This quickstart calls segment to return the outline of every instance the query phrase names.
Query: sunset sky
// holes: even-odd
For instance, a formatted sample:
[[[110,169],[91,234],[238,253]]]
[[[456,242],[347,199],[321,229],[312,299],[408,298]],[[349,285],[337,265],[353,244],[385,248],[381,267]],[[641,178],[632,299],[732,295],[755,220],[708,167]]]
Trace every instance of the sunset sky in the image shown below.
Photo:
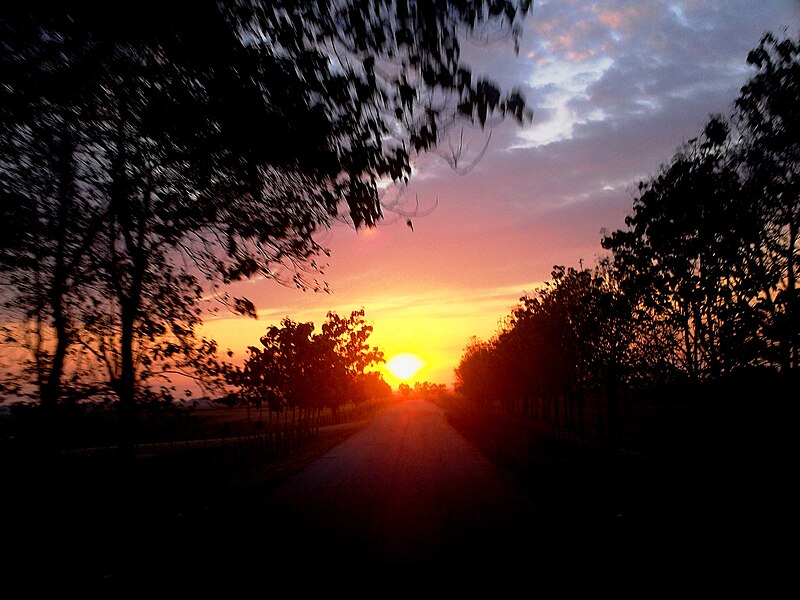
[[[799,0],[707,0],[666,2],[643,0],[588,2],[581,0],[539,0],[526,20],[518,57],[508,41],[481,43],[462,42],[463,61],[507,89],[519,86],[535,112],[532,124],[522,127],[508,121],[494,127],[486,153],[471,171],[460,174],[435,153],[418,159],[410,186],[400,192],[401,210],[412,211],[418,198],[420,217],[412,218],[413,232],[404,215],[390,208],[399,190],[386,190],[386,219],[376,230],[355,231],[343,222],[317,237],[332,252],[320,280],[328,283],[331,294],[305,292],[264,280],[251,281],[230,291],[253,299],[260,318],[219,317],[208,321],[201,332],[243,359],[247,345],[255,345],[265,328],[284,317],[321,324],[328,309],[344,314],[363,307],[374,330],[371,340],[390,356],[405,352],[417,354],[426,364],[413,380],[452,384],[454,368],[471,335],[487,340],[522,295],[548,280],[553,264],[590,266],[601,253],[601,231],[621,228],[632,204],[632,190],[637,182],[655,172],[682,143],[697,134],[711,113],[728,113],[741,85],[752,75],[745,58],[766,31],[796,36],[800,27]],[[489,131],[466,130],[470,158],[478,155]],[[387,374],[386,380],[396,388],[399,381]],[[447,139],[439,148],[447,155]]]

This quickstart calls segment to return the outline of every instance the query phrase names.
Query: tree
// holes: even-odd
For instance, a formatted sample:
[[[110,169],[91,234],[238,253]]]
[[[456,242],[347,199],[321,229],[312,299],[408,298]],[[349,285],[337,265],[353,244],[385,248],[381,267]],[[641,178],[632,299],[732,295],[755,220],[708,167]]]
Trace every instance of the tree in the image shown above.
[[[758,71],[742,89],[730,118],[711,117],[700,137],[689,141],[650,181],[640,182],[632,216],[625,220],[629,230],[615,232],[603,240],[603,247],[612,250],[620,284],[634,306],[641,336],[648,336],[663,361],[658,371],[696,379],[715,378],[754,366],[779,366],[786,373],[797,367],[800,326],[797,315],[800,209],[798,179],[800,160],[798,104],[800,97],[800,42],[767,34],[747,59]]]
[[[365,369],[371,366],[385,361],[383,351],[369,345],[368,339],[374,329],[371,325],[367,325],[364,319],[365,314],[364,309],[352,311],[348,318],[339,317],[335,312],[329,312],[318,337],[318,342],[326,346],[328,359],[319,378],[322,382],[326,380],[328,391],[328,405],[335,410],[350,398],[359,398],[357,392],[365,381]]]
[[[455,371],[455,391],[470,400],[477,406],[491,408],[500,400],[499,396],[498,380],[495,376],[499,366],[492,342],[485,342],[473,337],[465,349],[464,353]]]
[[[459,35],[496,24],[515,39],[531,2],[386,2],[369,0],[337,2],[171,2],[111,2],[33,3],[2,9],[2,143],[4,150],[0,187],[8,230],[20,231],[37,219],[28,239],[13,234],[3,246],[3,267],[14,295],[9,307],[22,312],[34,296],[42,308],[28,315],[39,326],[53,332],[55,350],[39,353],[50,369],[41,386],[42,398],[60,398],[64,358],[79,347],[101,360],[127,421],[134,418],[136,395],[143,389],[142,368],[179,351],[193,353],[209,346],[193,337],[205,296],[215,294],[237,312],[254,315],[253,303],[216,292],[231,282],[259,275],[307,288],[319,285],[302,274],[322,250],[312,236],[343,211],[355,227],[375,225],[382,215],[379,190],[384,180],[408,181],[414,154],[433,148],[459,118],[485,125],[493,114],[527,120],[531,116],[519,92],[503,93],[460,62]],[[35,278],[31,263],[47,265]]]
[[[753,383],[773,385],[782,379],[765,375],[778,368],[785,373],[786,390],[793,388],[800,332],[797,316],[798,197],[798,107],[800,103],[800,42],[767,35],[747,59],[759,71],[742,89],[731,117],[711,116],[699,136],[687,142],[649,178],[638,185],[626,227],[603,237],[602,246],[613,253],[591,269],[554,267],[551,281],[524,298],[489,342],[471,341],[456,368],[457,391],[478,406],[496,407],[562,428],[584,432],[585,397],[595,397],[598,438],[617,433],[617,403],[626,388],[662,389],[671,384],[691,382],[693,388],[729,399],[747,395],[735,387],[754,388]]]
[[[735,103],[736,111],[734,118],[742,133],[741,157],[746,174],[747,192],[759,206],[764,235],[763,244],[765,268],[769,273],[771,285],[765,289],[764,306],[771,316],[771,322],[763,333],[777,347],[779,363],[785,371],[798,368],[800,361],[800,314],[798,285],[800,265],[800,127],[800,39],[778,39],[772,34],[765,34],[757,48],[750,52],[747,61],[758,70],[743,88]]]
[[[376,371],[369,371],[357,376],[354,389],[351,392],[351,397],[354,403],[358,404],[370,400],[384,400],[390,397],[392,393],[391,387],[383,378],[380,372]]]
[[[376,347],[371,347],[367,342],[373,328],[365,323],[363,309],[351,312],[348,318],[339,317],[335,312],[329,312],[320,332],[314,333],[314,323],[298,323],[286,317],[279,326],[271,326],[260,341],[263,348],[250,347],[248,358],[232,380],[238,385],[243,399],[260,407],[265,402],[273,412],[284,408],[317,409],[328,406],[336,416],[340,406],[349,401],[362,399],[362,393],[370,389],[379,391],[379,384],[371,374],[365,373],[365,369],[383,361],[383,353]]]
[[[497,378],[507,400],[506,410],[545,419],[553,419],[556,425],[581,430],[585,427],[587,397],[594,397],[598,408],[598,432],[602,433],[600,402],[605,399],[608,410],[603,412],[613,427],[618,390],[625,378],[624,367],[628,338],[624,325],[628,317],[625,303],[615,286],[608,265],[603,261],[593,269],[554,267],[551,281],[530,295],[524,296],[496,338],[495,351],[500,362]]]
[[[661,335],[657,344],[668,349],[668,367],[695,379],[715,377],[753,363],[761,353],[759,349],[757,302],[765,284],[761,268],[763,247],[757,201],[743,194],[739,171],[732,149],[736,145],[727,122],[719,116],[709,120],[701,137],[691,141],[649,181],[640,183],[632,215],[626,219],[628,232],[615,232],[603,240],[603,247],[613,251],[618,275],[626,292],[642,318],[650,322]]]
[[[443,384],[434,384],[427,381],[421,382],[417,381],[414,385],[413,390],[416,397],[436,403],[444,400],[447,395],[447,386]]]
[[[0,267],[4,285],[3,304],[12,316],[12,341],[20,343],[30,351],[31,362],[23,366],[32,372],[42,406],[49,411],[60,397],[67,353],[79,326],[75,321],[77,288],[86,285],[93,275],[87,263],[93,240],[100,227],[98,208],[78,182],[96,176],[91,165],[76,158],[81,123],[86,115],[84,105],[77,101],[63,74],[48,60],[56,51],[57,42],[42,36],[19,53],[12,50],[22,39],[35,37],[40,31],[31,23],[21,21],[16,28],[3,19],[2,30],[3,97],[0,107],[0,214],[1,218]],[[41,78],[25,66],[34,62],[40,64]],[[79,88],[83,82],[77,77],[71,84]]]

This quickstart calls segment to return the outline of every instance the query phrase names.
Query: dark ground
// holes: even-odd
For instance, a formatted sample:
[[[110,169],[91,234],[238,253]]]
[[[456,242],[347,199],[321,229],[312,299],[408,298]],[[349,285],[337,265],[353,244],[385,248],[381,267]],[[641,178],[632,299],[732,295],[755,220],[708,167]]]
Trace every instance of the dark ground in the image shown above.
[[[477,415],[448,405],[448,420],[470,443],[522,485],[536,506],[558,525],[545,570],[533,568],[532,574],[598,572],[607,583],[645,574],[666,586],[701,577],[709,590],[747,584],[763,591],[795,570],[784,544],[793,542],[796,521],[793,486],[796,471],[789,423],[777,417],[725,420],[724,430],[682,440],[681,450],[666,456],[654,456],[606,445],[561,441],[534,433],[526,422],[499,415]],[[251,518],[266,493],[366,425],[367,421],[327,429],[300,451],[256,468],[235,470],[189,462],[123,464],[113,459],[40,463],[21,469],[4,467],[8,487],[2,492],[2,563],[6,591],[25,590],[5,597],[28,597],[47,590],[119,591],[154,579],[141,575],[194,569],[201,576],[195,580],[219,583],[234,576],[239,583],[292,575],[248,560],[248,549],[280,542]],[[357,567],[331,558],[327,564],[307,564],[301,549],[293,548],[299,571],[344,571]]]
[[[652,574],[665,584],[688,580],[709,582],[711,590],[745,585],[761,592],[781,581],[794,570],[782,545],[796,528],[794,480],[796,470],[794,425],[789,412],[773,399],[761,399],[761,406],[709,399],[705,406],[696,404],[685,415],[675,414],[667,437],[654,442],[644,435],[642,443],[565,441],[533,432],[529,422],[498,414],[476,415],[452,405],[449,415],[451,424],[494,462],[519,479],[535,504],[558,521],[561,539],[573,540],[564,551],[564,560],[618,572],[621,577],[634,571]]]

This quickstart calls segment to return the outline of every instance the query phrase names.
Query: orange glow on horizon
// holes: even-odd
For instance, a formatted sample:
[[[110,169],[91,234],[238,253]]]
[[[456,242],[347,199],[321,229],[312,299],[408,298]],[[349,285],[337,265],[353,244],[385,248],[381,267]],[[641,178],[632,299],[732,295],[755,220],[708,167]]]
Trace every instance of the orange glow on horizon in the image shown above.
[[[389,371],[395,378],[403,382],[407,381],[416,375],[427,364],[420,357],[415,354],[409,353],[401,353],[395,355],[388,359],[385,365],[385,369]]]
[[[298,322],[312,321],[318,328],[323,323],[328,310],[333,310],[343,316],[360,307],[365,309],[367,322],[374,327],[368,343],[379,348],[387,361],[398,354],[415,354],[425,365],[407,379],[398,378],[383,362],[368,369],[380,372],[387,383],[395,389],[402,383],[412,385],[416,382],[453,385],[454,371],[471,336],[488,340],[497,330],[499,318],[510,310],[523,292],[537,286],[529,283],[477,290],[453,289],[424,290],[417,292],[387,288],[377,292],[365,293],[360,290],[334,304],[330,296],[298,295],[296,304],[274,302],[273,307],[258,310],[258,320],[235,316],[205,320],[198,333],[218,342],[221,352],[230,349],[235,353],[231,361],[239,365],[246,357],[247,346],[261,347],[258,340],[267,328],[287,316]]]

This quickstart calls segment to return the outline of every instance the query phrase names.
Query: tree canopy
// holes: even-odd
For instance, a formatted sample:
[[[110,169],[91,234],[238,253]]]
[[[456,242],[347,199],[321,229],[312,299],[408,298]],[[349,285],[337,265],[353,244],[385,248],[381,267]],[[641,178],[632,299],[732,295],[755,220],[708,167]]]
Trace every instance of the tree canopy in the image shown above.
[[[105,374],[101,382],[130,413],[149,376],[184,366],[209,365],[211,343],[194,337],[207,298],[215,298],[236,312],[255,315],[255,306],[246,298],[229,298],[226,285],[258,276],[305,288],[322,286],[314,278],[314,257],[323,251],[313,234],[343,214],[356,227],[375,225],[382,216],[380,187],[387,181],[407,182],[415,154],[434,148],[459,119],[484,126],[492,116],[529,120],[530,112],[518,91],[503,92],[460,61],[460,37],[495,30],[515,41],[531,2],[375,0],[181,1],[33,2],[5,6],[0,13],[0,210],[3,232],[0,250],[8,340],[23,343],[33,356],[29,364],[42,403],[52,405],[64,397],[64,378],[81,378],[77,364],[95,360]]]
[[[668,386],[734,382],[754,377],[781,377],[789,391],[796,389],[800,328],[798,316],[798,261],[800,217],[798,110],[800,103],[800,39],[781,39],[767,33],[747,58],[755,73],[741,89],[730,116],[711,115],[699,135],[689,140],[665,163],[635,188],[632,213],[626,218],[625,227],[603,236],[602,247],[611,252],[590,269],[554,267],[551,280],[530,296],[525,296],[492,340],[468,344],[456,371],[457,389],[477,404],[535,416],[539,421],[582,431],[587,397],[597,401],[597,433],[614,429],[617,397],[626,390],[659,390]]]
[[[365,369],[384,361],[383,352],[367,343],[373,327],[365,323],[363,309],[351,313],[349,317],[342,317],[331,311],[317,334],[313,322],[299,323],[287,317],[278,325],[271,326],[260,340],[262,348],[251,346],[248,350],[249,356],[240,370],[236,370],[231,379],[239,388],[242,400],[256,406],[267,405],[271,411],[279,411],[285,408],[318,409],[326,407],[336,411],[341,404],[366,399],[367,394],[379,391],[380,376],[373,373],[365,373]]]

